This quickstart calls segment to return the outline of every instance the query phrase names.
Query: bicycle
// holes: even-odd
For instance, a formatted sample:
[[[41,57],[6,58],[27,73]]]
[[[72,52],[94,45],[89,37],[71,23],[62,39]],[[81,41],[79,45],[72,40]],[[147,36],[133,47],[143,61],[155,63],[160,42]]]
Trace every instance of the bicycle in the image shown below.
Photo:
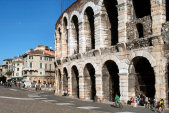
[[[160,106],[156,107],[154,111],[156,112],[163,113],[165,110],[165,106],[163,105],[158,105]]]
[[[122,109],[123,107],[122,103],[120,102],[119,101],[116,105],[115,103],[111,106]]]

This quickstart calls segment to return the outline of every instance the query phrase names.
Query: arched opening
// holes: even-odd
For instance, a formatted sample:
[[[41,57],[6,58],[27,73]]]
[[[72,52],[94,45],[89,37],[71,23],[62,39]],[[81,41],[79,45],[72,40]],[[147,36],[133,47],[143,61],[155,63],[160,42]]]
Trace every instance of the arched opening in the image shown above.
[[[62,45],[65,49],[64,51],[66,52],[66,56],[68,56],[68,28],[67,30],[68,23],[66,17],[64,17],[63,22],[63,27],[64,33],[63,31],[64,35],[64,39]]]
[[[140,94],[142,94],[146,96],[147,97],[154,98],[155,96],[155,74],[153,68],[147,59],[143,57],[135,57],[132,61],[132,65],[131,63],[130,68],[129,73],[130,71],[129,78],[129,95],[130,97],[137,96]]]
[[[0,83],[2,80],[2,83],[5,83],[7,78],[5,76],[1,76],[3,77],[0,77]]]
[[[89,99],[94,100],[96,96],[96,91],[95,76],[95,70],[93,66],[91,66],[93,65],[89,63],[85,65],[84,72],[84,87],[86,98],[90,97],[89,98]]]
[[[59,90],[59,94],[62,94],[62,86],[61,73],[60,68],[58,71],[58,82]],[[49,77],[47,81],[49,82]]]
[[[138,36],[139,38],[143,38],[144,37],[143,30],[143,25],[141,23],[137,23],[139,24],[136,24],[137,32],[138,32]]]
[[[73,48],[73,52],[74,54],[79,53],[79,29],[78,20],[77,16],[74,15],[72,18],[71,24],[72,22],[71,27],[72,42],[73,44],[72,43]]]
[[[85,21],[84,19],[85,23],[84,24],[86,32],[86,51],[88,51],[92,49],[95,49],[95,34],[94,19],[94,13],[92,8],[90,7],[88,7],[85,11],[84,17]]]
[[[142,17],[150,15],[151,17],[151,7],[150,0],[133,0],[133,4],[135,12],[134,11],[136,18],[142,18]]]
[[[64,68],[63,71],[63,89],[64,93],[68,93],[68,73],[66,68]]]
[[[104,2],[103,2],[108,15],[109,21],[109,23],[111,26],[110,30],[111,34],[111,45],[116,45],[118,42],[118,10],[116,5],[118,5],[117,0],[112,1],[114,0],[104,0]]]
[[[166,0],[166,21],[169,21],[169,0]]]
[[[76,66],[73,66],[71,70],[72,78],[72,96],[76,98],[79,98],[79,74],[78,70]]]
[[[112,101],[115,97],[116,94],[120,96],[120,92],[119,79],[119,74],[118,76],[119,70],[117,64],[113,61],[109,60],[105,62],[102,68],[102,74],[103,90],[103,95],[105,100],[108,101]]]

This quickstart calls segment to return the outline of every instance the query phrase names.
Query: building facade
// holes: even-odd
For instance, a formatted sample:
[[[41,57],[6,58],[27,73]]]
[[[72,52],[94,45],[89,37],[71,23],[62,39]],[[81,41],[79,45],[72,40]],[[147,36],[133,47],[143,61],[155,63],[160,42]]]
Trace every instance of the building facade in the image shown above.
[[[55,72],[54,61],[55,57],[54,56],[55,52],[47,47],[43,45],[38,45],[37,48],[27,51],[23,56],[24,65],[23,66],[23,73],[24,81],[28,81],[32,83],[47,84],[53,84],[55,80]]]
[[[3,60],[2,70],[2,74],[5,78],[6,77],[7,80],[11,79],[11,78],[13,74],[13,70],[12,59],[7,59]]]
[[[16,57],[12,59],[13,73],[12,77],[10,78],[14,80],[12,81],[21,81],[23,78],[23,71],[22,73],[23,67],[23,61],[24,63],[23,58],[22,56],[18,56],[20,57]]]
[[[55,93],[61,96],[66,89],[71,97],[78,98],[84,100],[95,100],[99,102],[105,102],[112,101],[116,94],[120,94],[120,100],[126,102],[131,97],[137,96],[141,93],[149,97],[153,97],[157,99],[163,98],[167,107],[169,104],[169,77],[168,73],[169,69],[168,62],[169,64],[169,56],[168,52],[169,48],[169,1],[167,0],[78,0],[69,7],[69,8],[65,10],[58,20],[55,27],[55,57],[57,74],[56,81],[57,89]]]

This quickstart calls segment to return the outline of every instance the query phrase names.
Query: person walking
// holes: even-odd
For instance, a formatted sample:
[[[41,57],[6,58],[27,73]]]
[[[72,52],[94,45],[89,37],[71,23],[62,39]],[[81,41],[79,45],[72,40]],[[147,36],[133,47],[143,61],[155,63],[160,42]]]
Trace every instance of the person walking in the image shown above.
[[[115,99],[115,106],[117,106],[117,103],[121,102],[120,101],[120,97],[116,94]]]

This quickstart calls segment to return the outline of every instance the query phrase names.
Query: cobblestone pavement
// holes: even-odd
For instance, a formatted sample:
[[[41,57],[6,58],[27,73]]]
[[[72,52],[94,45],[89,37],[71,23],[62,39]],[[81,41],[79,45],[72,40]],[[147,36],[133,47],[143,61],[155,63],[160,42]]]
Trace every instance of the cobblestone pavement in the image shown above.
[[[111,105],[110,104],[106,104],[93,102],[89,102],[83,101],[76,99],[71,99],[67,97],[64,97],[56,96],[51,92],[39,92],[24,90],[22,88],[22,90],[14,88],[6,88],[0,87],[0,113],[154,113],[154,112],[148,109],[137,107],[139,108],[128,107],[130,106],[124,106],[123,109],[115,108],[111,107]],[[169,113],[169,111],[165,111],[165,113]]]

